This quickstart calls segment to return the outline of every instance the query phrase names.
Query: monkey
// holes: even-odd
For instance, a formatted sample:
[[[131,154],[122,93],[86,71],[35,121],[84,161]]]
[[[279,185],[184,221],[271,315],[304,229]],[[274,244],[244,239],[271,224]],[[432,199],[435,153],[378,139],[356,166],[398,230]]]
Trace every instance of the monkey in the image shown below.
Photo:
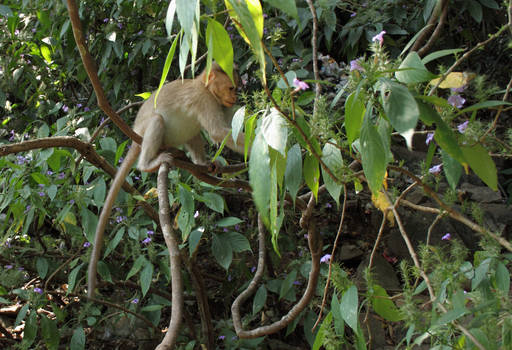
[[[120,188],[133,165],[138,158],[137,168],[141,171],[148,172],[155,172],[164,161],[172,165],[172,156],[168,153],[160,150],[183,145],[189,152],[194,164],[207,165],[204,147],[204,142],[200,133],[201,129],[205,130],[216,144],[222,142],[231,129],[227,126],[226,109],[230,109],[236,104],[236,78],[234,83],[215,61],[208,75],[204,71],[194,79],[176,80],[163,86],[160,91],[155,108],[155,92],[143,104],[137,114],[133,128],[135,132],[142,136],[142,145],[133,142],[113,180],[100,215],[96,229],[92,251],[88,269],[88,298],[94,297],[97,280],[97,268],[102,246],[104,233],[111,211]],[[231,136],[226,138],[226,145],[231,149],[239,153],[244,154],[244,134],[240,132],[236,144]]]

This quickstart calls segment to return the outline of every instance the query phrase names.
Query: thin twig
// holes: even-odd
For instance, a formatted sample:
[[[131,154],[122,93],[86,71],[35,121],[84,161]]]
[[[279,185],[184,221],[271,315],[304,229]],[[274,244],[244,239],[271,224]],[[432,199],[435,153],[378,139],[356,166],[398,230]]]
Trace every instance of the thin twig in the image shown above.
[[[322,317],[323,310],[325,306],[331,277],[332,273],[332,265],[336,250],[338,241],[341,236],[346,210],[347,196],[347,188],[344,184],[344,197],[341,216],[340,222],[331,253],[331,258],[329,262],[329,267],[327,279],[325,287],[321,306],[319,314],[315,323],[312,329],[314,331],[318,325]]]
[[[371,253],[369,262],[368,267],[370,271],[373,263],[374,256],[381,239],[385,226],[385,224],[387,220],[387,211],[383,211],[383,217],[381,223],[376,240],[375,242]]]
[[[487,135],[496,128],[499,117],[502,112],[504,108],[504,105],[501,105],[498,109],[498,110],[492,124],[491,125],[480,138],[479,143],[483,143]],[[512,79],[511,77],[507,86],[503,99],[504,103],[508,99],[509,93],[512,87]]]
[[[441,33],[441,30],[446,22],[447,14],[448,14],[449,6],[448,7],[449,0],[444,0],[444,4],[441,5],[442,9],[442,12],[440,18],[434,31],[430,37],[427,42],[422,48],[418,50],[418,54],[420,57],[427,53],[430,48],[436,41]]]
[[[318,104],[318,100],[320,96],[321,90],[321,86],[319,82],[320,78],[318,68],[318,57],[317,44],[318,22],[316,10],[313,4],[312,0],[306,0],[312,15],[313,23],[312,36],[311,40],[312,50],[312,56],[313,70],[315,81],[316,79],[315,86],[315,96],[313,110],[313,117],[315,117],[317,113]]]

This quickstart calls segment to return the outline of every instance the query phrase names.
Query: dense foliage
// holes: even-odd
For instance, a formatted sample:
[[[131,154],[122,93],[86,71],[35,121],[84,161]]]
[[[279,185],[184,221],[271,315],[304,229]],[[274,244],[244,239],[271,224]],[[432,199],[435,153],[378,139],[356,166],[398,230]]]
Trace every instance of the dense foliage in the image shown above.
[[[506,121],[510,114],[511,2],[490,0],[262,1],[215,1],[77,0],[82,28],[108,101],[130,122],[137,106],[125,107],[146,97],[166,78],[179,78],[215,59],[228,72],[236,62],[243,85],[231,137],[244,130],[250,156],[239,157],[210,144],[211,157],[224,164],[247,161],[236,174],[225,174],[216,186],[176,167],[171,170],[169,196],[174,227],[179,236],[185,286],[185,310],[176,348],[262,349],[281,348],[370,349],[378,346],[371,319],[378,319],[388,345],[410,348],[425,343],[433,349],[498,349],[512,347],[512,309],[510,279],[512,252],[510,223],[488,221],[481,204],[460,188],[469,182],[488,187],[503,208],[512,201],[512,133]],[[0,5],[0,137],[0,345],[4,348],[155,348],[170,318],[171,286],[169,255],[158,224],[148,207],[157,207],[155,175],[133,171],[127,182],[141,192],[120,192],[98,270],[101,280],[98,301],[85,298],[86,272],[98,216],[108,188],[110,164],[118,167],[130,142],[113,124],[107,124],[76,45],[66,3],[59,1],[5,1]],[[230,311],[234,300],[256,275],[262,279],[241,311],[244,330],[280,323],[282,316],[304,299],[304,307],[279,328],[250,340],[239,331]],[[375,272],[376,251],[401,278],[398,290],[387,287]],[[395,258],[380,238],[395,231],[408,255]],[[428,232],[410,242],[414,229],[406,224],[414,215],[428,217]],[[353,243],[366,250],[361,257],[344,259],[340,249]],[[442,231],[449,219],[465,227],[456,232]],[[267,240],[265,268],[257,254]],[[407,196],[416,189],[422,200],[415,202]],[[437,240],[430,237],[435,230],[442,230]]]

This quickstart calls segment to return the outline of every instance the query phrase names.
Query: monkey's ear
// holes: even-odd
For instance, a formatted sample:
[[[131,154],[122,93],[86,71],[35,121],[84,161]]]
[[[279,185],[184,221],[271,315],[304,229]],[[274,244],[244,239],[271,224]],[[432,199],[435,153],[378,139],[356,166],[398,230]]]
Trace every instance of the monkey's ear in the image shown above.
[[[205,85],[208,86],[216,77],[214,70],[212,69],[209,74],[207,78],[206,83]]]

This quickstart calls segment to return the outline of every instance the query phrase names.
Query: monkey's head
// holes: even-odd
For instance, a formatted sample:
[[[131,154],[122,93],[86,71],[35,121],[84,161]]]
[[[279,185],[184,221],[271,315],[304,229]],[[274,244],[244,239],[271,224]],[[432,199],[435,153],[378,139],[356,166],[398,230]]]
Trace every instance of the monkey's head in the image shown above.
[[[213,94],[219,103],[226,107],[230,108],[235,104],[237,99],[236,92],[236,87],[231,81],[231,80],[227,74],[223,72],[221,68],[217,64],[213,64],[212,68],[208,77],[207,86],[208,90]]]

